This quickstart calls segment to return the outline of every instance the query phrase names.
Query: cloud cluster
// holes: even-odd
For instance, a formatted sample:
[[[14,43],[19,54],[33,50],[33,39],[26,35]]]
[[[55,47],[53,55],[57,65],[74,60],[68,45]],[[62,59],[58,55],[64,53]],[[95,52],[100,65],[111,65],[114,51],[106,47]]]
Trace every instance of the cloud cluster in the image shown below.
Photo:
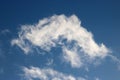
[[[23,68],[24,74],[24,78],[27,80],[32,80],[36,79],[43,80],[87,80],[85,78],[79,77],[77,78],[71,75],[67,75],[57,71],[49,68],[47,69],[43,69],[36,67],[31,67],[29,68],[25,67]]]
[[[93,38],[93,37],[92,33],[88,31],[83,27],[81,26],[81,22],[76,15],[73,15],[68,17],[64,15],[54,15],[54,16],[40,20],[37,24],[33,25],[23,25],[21,28],[21,29],[18,34],[18,38],[14,39],[11,41],[12,45],[16,45],[18,46],[27,54],[32,50],[29,44],[29,43],[33,46],[39,47],[44,50],[49,51],[50,51],[52,47],[57,47],[55,46],[60,45],[63,53],[63,57],[65,60],[65,61],[70,63],[72,67],[81,67],[82,63],[81,57],[86,56],[91,57],[89,58],[94,58],[98,57],[103,58],[106,56],[109,51],[109,50],[103,43],[99,44],[97,44]],[[84,59],[83,57],[82,59]]]

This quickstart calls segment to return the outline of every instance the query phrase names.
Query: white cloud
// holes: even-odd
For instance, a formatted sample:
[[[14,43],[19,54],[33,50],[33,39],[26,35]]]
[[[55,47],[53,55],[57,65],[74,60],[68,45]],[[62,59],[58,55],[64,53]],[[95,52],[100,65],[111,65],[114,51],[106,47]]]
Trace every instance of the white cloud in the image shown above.
[[[118,67],[118,70],[120,70],[120,58],[119,60],[116,56],[110,55],[108,55],[113,61],[117,63]]]
[[[24,74],[23,75],[26,80],[32,80],[36,79],[43,80],[87,80],[81,77],[79,77],[77,78],[71,75],[64,74],[55,70],[49,68],[47,69],[43,69],[36,67],[31,67],[29,68],[25,67],[23,68]]]
[[[77,53],[78,52],[73,52],[76,50],[71,50],[64,48],[63,49],[63,54],[64,52],[63,56],[65,60],[65,61],[70,62],[71,66],[74,67],[78,68],[82,66],[82,63],[80,57]]]
[[[18,46],[26,53],[24,54],[28,54],[28,53],[30,50],[29,44],[28,46],[24,41],[22,37],[19,38],[19,39],[15,39],[11,41],[11,43],[12,45],[17,44],[17,46]],[[20,38],[21,38],[22,39],[20,39]]]
[[[88,31],[83,27],[81,26],[81,22],[78,18],[77,16],[73,15],[69,17],[68,17],[64,15],[55,15],[49,18],[45,18],[39,21],[37,24],[33,25],[23,25],[21,28],[20,32],[18,34],[18,38],[14,39],[11,41],[12,45],[16,45],[18,46],[27,54],[32,50],[30,46],[31,45],[28,45],[26,41],[29,41],[32,45],[33,46],[39,47],[44,50],[49,51],[52,49],[50,48],[57,46],[57,44],[61,45],[63,47],[62,50],[63,51],[65,55],[64,58],[68,61],[66,62],[70,62],[71,66],[74,67],[79,67],[81,66],[80,55],[86,55],[90,57],[90,58],[94,58],[98,57],[103,58],[106,56],[109,51],[107,47],[102,43],[98,45],[94,40],[93,37],[92,33]],[[65,39],[68,41],[63,41],[63,39]],[[72,44],[73,46],[70,48],[69,48]],[[71,43],[74,41],[76,43]],[[67,42],[67,46],[66,44]]]
[[[96,80],[100,80],[97,76],[95,79]]]
[[[49,59],[46,61],[49,61],[45,64],[48,66],[53,65],[54,60],[53,59]]]
[[[9,29],[5,29],[0,32],[2,34],[10,33],[10,30]]]

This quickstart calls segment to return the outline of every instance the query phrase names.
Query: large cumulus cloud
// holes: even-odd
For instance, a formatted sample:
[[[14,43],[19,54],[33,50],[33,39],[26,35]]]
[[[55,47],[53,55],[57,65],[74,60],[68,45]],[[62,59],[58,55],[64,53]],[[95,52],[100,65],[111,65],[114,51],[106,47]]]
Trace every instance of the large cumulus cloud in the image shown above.
[[[40,48],[46,51],[50,51],[52,47],[57,47],[55,46],[60,45],[62,50],[63,58],[64,58],[66,62],[70,63],[71,66],[74,67],[78,68],[82,66],[83,63],[85,58],[88,57],[90,58],[88,59],[99,57],[99,58],[103,58],[108,54],[109,50],[103,43],[99,44],[96,43],[93,37],[93,34],[83,27],[81,26],[81,22],[76,15],[73,15],[68,17],[64,15],[54,15],[54,16],[47,18],[45,18],[41,20],[36,24],[32,25],[23,25],[21,28],[21,29],[18,34],[18,38],[14,39],[11,41],[12,45],[16,45],[20,47],[25,53],[25,54],[29,54],[29,53],[32,49],[28,43],[25,41],[29,41],[29,43],[33,46],[39,47]]]

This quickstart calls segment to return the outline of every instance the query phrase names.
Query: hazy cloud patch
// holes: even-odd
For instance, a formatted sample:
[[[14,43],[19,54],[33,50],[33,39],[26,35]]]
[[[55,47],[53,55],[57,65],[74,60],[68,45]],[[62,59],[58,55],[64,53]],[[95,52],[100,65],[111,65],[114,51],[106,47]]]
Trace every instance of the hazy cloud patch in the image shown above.
[[[51,69],[52,68],[43,69],[36,67],[29,67],[31,68],[24,67],[23,69],[24,73],[23,76],[25,80],[32,80],[36,79],[43,80],[87,80],[85,78],[79,77],[75,77],[71,75],[64,74],[55,70]]]

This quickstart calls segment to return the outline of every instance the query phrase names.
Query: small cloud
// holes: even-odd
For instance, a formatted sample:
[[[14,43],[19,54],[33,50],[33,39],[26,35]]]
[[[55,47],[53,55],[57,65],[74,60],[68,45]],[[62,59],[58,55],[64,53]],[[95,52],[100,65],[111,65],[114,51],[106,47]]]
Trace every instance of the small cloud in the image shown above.
[[[95,79],[96,80],[100,80],[97,76]]]
[[[46,61],[49,61],[45,64],[48,66],[52,65],[54,61],[53,59],[49,59]]]
[[[80,57],[75,51],[76,50],[70,50],[66,48],[63,48],[63,54],[64,52],[63,57],[65,60],[65,61],[70,62],[71,66],[77,68],[81,67],[82,65],[82,63]]]
[[[11,41],[11,44],[12,46],[16,44],[17,46],[21,48],[21,50],[23,50],[25,54],[29,54],[27,53],[31,51],[30,50],[29,44],[28,46],[22,39],[20,40],[21,39],[17,40],[19,39],[15,39]]]
[[[10,30],[8,29],[4,29],[6,30],[2,30],[1,33],[2,34],[10,33]]]
[[[42,69],[37,67],[29,67],[31,68],[24,67],[23,70],[24,72],[23,77],[27,80],[39,79],[42,80],[87,80],[85,78],[79,77],[75,77],[71,75],[64,74],[55,70],[54,70],[50,68],[46,69]]]
[[[117,63],[118,67],[118,70],[120,70],[120,59],[117,58],[117,57],[110,54],[111,55],[108,55],[113,61]]]

